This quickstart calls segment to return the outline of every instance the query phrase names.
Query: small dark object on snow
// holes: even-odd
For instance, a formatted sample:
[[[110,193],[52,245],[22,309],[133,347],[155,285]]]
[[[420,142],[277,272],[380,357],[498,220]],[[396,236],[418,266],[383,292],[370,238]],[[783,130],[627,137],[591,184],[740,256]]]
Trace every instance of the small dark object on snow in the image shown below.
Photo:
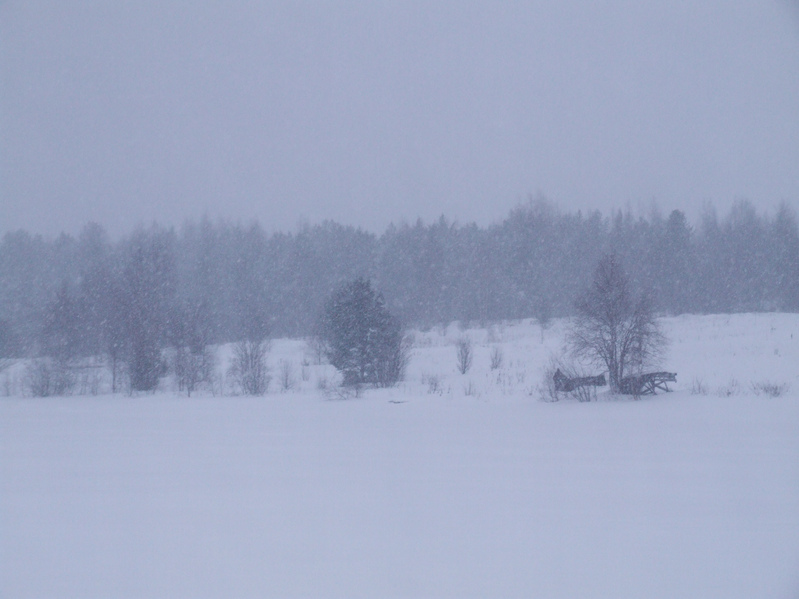
[[[640,395],[654,395],[658,389],[668,392],[670,391],[667,385],[668,382],[676,382],[676,373],[664,372],[653,372],[644,374],[625,377],[621,380],[619,391],[623,394],[639,396]]]
[[[561,392],[570,392],[579,387],[588,386],[605,386],[607,383],[604,375],[595,376],[570,378],[563,374],[558,368],[553,376],[555,386],[555,390]]]

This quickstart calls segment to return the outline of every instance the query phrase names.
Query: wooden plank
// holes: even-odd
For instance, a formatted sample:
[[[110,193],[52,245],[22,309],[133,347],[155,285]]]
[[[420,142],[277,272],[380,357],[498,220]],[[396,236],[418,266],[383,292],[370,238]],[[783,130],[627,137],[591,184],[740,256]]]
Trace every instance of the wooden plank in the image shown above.
[[[657,388],[670,393],[667,382],[676,382],[676,373],[662,371],[637,375],[633,375],[623,378],[620,384],[620,390],[623,394],[634,395],[655,395]]]

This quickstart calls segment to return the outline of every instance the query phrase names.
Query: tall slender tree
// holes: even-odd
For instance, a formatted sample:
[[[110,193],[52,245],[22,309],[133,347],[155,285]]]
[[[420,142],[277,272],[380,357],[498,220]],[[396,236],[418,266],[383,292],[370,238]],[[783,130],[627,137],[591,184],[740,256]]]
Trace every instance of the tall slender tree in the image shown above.
[[[126,331],[128,346],[128,366],[131,388],[137,391],[149,391],[155,389],[166,367],[160,353],[168,330],[167,319],[174,296],[174,264],[170,234],[159,230],[140,231],[132,241],[123,278],[125,299]]]

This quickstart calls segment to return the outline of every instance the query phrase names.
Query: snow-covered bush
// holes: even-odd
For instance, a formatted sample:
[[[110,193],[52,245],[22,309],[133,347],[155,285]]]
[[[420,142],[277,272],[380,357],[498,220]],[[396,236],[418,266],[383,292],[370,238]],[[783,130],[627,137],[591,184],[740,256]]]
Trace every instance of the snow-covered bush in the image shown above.
[[[95,396],[102,392],[107,384],[107,370],[100,364],[87,364],[76,370],[76,387],[78,395],[91,395]]]
[[[591,376],[578,365],[559,356],[552,356],[543,374],[543,379],[539,388],[539,395],[542,400],[548,402],[553,402],[568,398],[575,399],[581,402],[596,401],[596,387],[592,385],[577,386],[572,391],[564,391],[559,389],[555,381],[555,374],[559,371],[567,378],[571,379]]]
[[[693,395],[707,395],[707,387],[703,381],[699,378],[695,377],[692,382],[691,393]]]
[[[32,396],[40,397],[71,395],[76,382],[75,373],[65,363],[49,358],[40,358],[31,361],[26,368],[24,381],[27,392]]]
[[[216,357],[211,347],[205,347],[196,353],[184,345],[174,350],[170,358],[171,368],[178,386],[179,391],[184,392],[189,396],[202,385],[212,385]]]
[[[269,347],[268,340],[243,340],[236,343],[233,348],[233,354],[228,373],[230,379],[236,392],[246,395],[262,395],[266,393],[271,379],[266,362],[266,358]]]
[[[753,391],[757,396],[764,395],[774,398],[779,397],[789,390],[790,386],[786,383],[758,382],[751,385]]]
[[[499,369],[502,365],[504,356],[501,348],[496,346],[492,348],[490,359],[490,366],[491,370],[495,370]]]
[[[723,397],[728,397],[740,394],[741,390],[740,385],[737,380],[733,378],[725,385],[720,386],[716,391],[716,395]]]
[[[456,346],[457,369],[462,374],[466,374],[472,366],[473,358],[473,354],[471,341],[468,337],[464,336],[457,341]]]
[[[442,394],[443,390],[441,378],[439,375],[428,375],[426,374],[422,376],[422,382],[427,385],[427,390],[428,394]]]
[[[280,387],[280,391],[284,393],[293,389],[296,384],[294,373],[293,364],[289,361],[285,360],[281,360],[279,368],[278,379]]]

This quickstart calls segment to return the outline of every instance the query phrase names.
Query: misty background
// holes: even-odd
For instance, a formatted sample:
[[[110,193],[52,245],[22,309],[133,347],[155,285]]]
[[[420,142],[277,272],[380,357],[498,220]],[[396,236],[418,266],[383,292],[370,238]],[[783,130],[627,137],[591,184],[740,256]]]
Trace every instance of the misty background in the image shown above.
[[[501,222],[487,227],[459,225],[445,219],[389,227],[380,235],[330,221],[291,233],[269,233],[259,226],[207,220],[188,222],[178,229],[155,225],[140,227],[118,241],[112,241],[100,225],[88,223],[76,238],[65,234],[51,240],[22,231],[4,235],[0,244],[0,356],[51,355],[66,361],[79,356],[113,355],[143,330],[151,331],[153,347],[170,346],[189,332],[206,345],[264,336],[313,336],[325,301],[338,287],[358,277],[369,278],[404,325],[426,329],[456,321],[484,325],[506,319],[536,318],[544,327],[551,318],[573,314],[575,300],[590,282],[598,257],[614,251],[620,258],[635,289],[650,294],[659,314],[799,311],[799,230],[795,212],[785,204],[774,215],[758,213],[752,204],[742,200],[721,216],[709,205],[694,226],[681,211],[637,217],[629,210],[610,214],[564,212],[541,198],[518,206]]]
[[[633,208],[647,215],[653,201],[668,211],[678,208],[693,222],[700,219],[704,201],[726,213],[741,198],[774,215],[782,201],[795,207],[799,192],[799,12],[795,1],[610,2],[414,2],[27,2],[8,0],[0,4],[0,233],[20,229],[52,236],[64,231],[75,236],[89,219],[100,224],[115,240],[153,219],[168,227],[204,217],[259,223],[268,232],[297,230],[298,223],[318,224],[328,219],[380,233],[391,223],[433,221],[442,215],[459,223],[496,224],[530,194],[542,193],[568,212]]]
[[[113,355],[126,338],[147,328],[152,347],[168,346],[191,328],[206,344],[234,341],[253,335],[312,335],[324,299],[347,280],[369,277],[404,325],[426,328],[439,324],[569,316],[600,255],[617,251],[637,288],[651,294],[660,313],[799,310],[799,240],[795,207],[799,192],[799,5],[795,2],[585,3],[565,2],[197,2],[0,2],[0,201],[0,351],[4,355]]]

